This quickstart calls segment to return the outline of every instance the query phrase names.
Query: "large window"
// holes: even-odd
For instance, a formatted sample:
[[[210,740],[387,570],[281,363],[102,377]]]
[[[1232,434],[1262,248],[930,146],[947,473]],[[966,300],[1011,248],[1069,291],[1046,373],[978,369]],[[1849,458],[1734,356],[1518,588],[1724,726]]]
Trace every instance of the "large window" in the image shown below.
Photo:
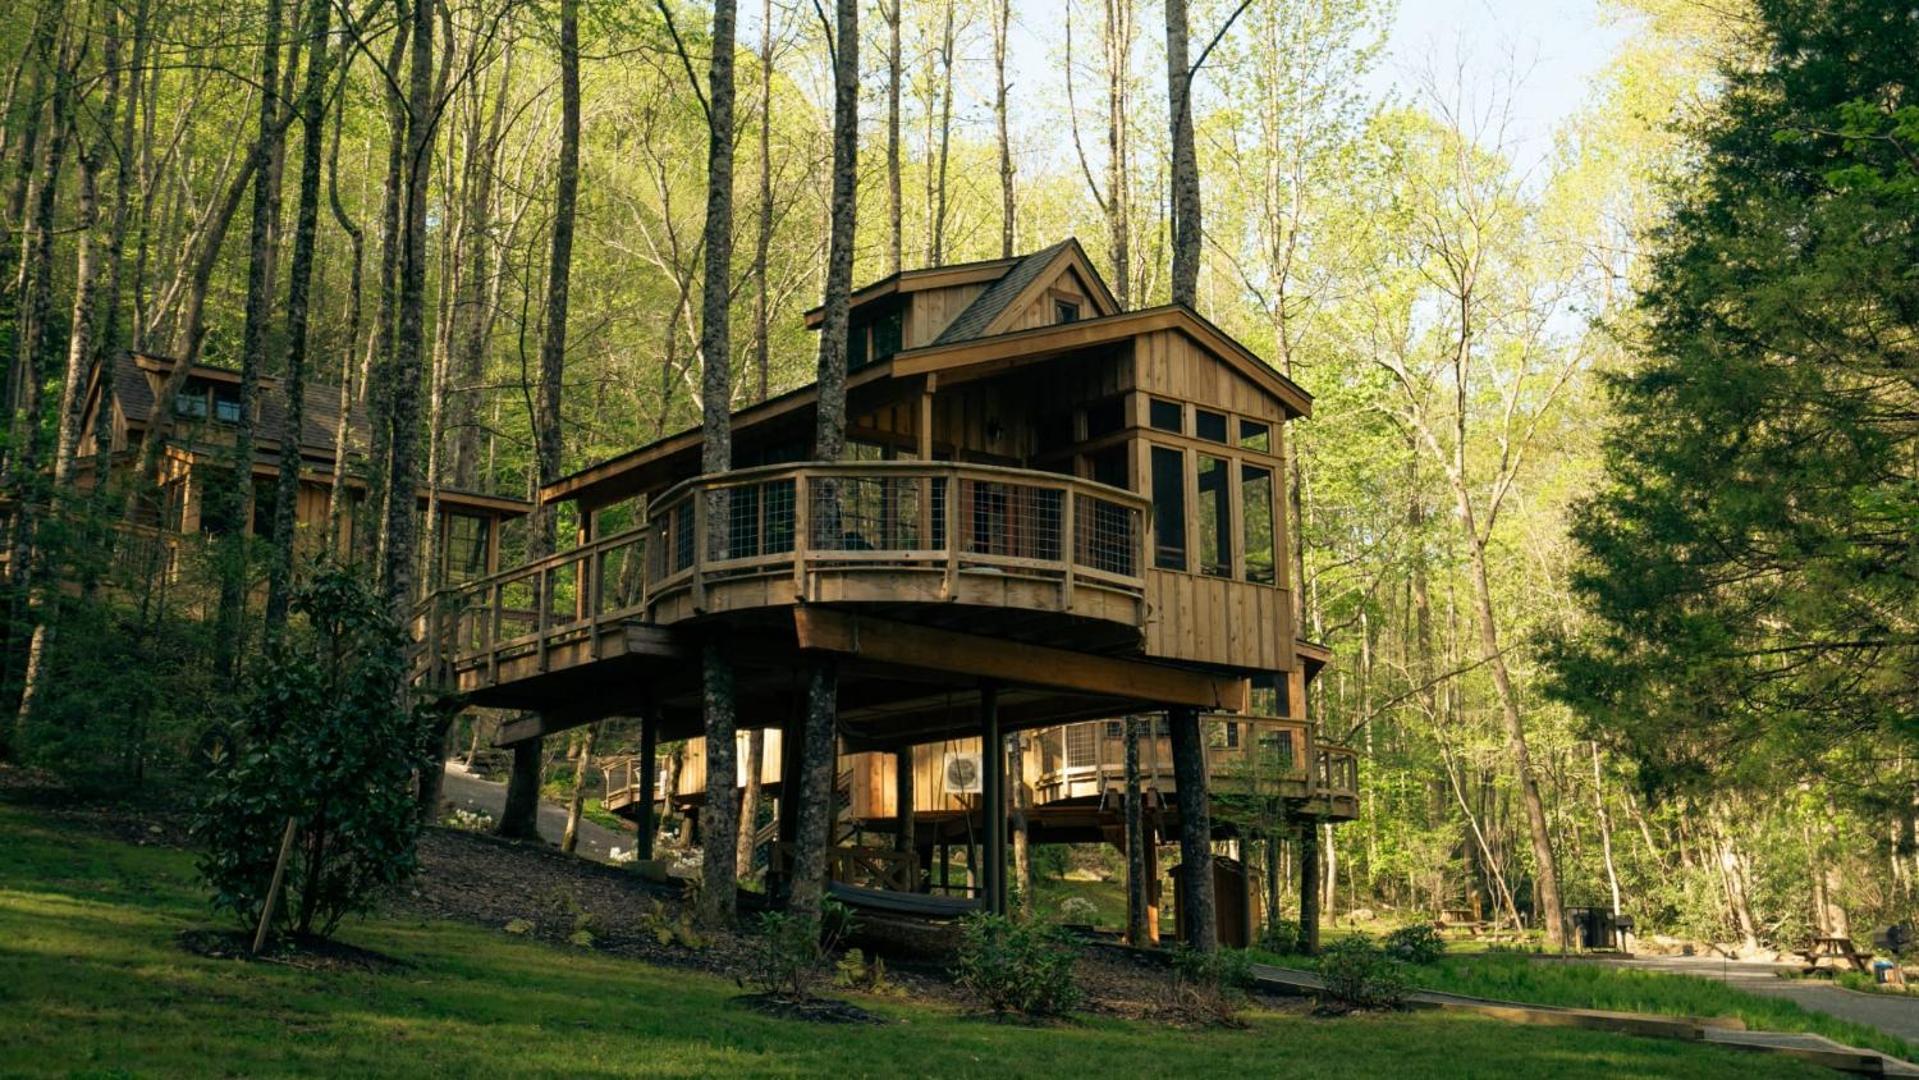
[[[1246,581],[1270,585],[1276,584],[1276,537],[1272,475],[1267,468],[1241,464],[1241,492],[1243,543]]]
[[[1187,566],[1186,547],[1186,514],[1184,453],[1179,450],[1154,445],[1151,449],[1152,492],[1155,540],[1154,566],[1162,569],[1185,570]]]
[[[216,384],[213,388],[213,405],[215,419],[222,423],[234,424],[239,422],[242,413],[239,387],[225,384]]]
[[[1195,434],[1199,438],[1218,443],[1227,443],[1227,432],[1228,428],[1227,417],[1223,414],[1203,409],[1195,409]]]
[[[1229,466],[1226,460],[1202,454],[1198,456],[1197,477],[1199,544],[1199,571],[1209,576],[1226,577],[1231,575],[1231,526]]]
[[[486,522],[482,517],[459,513],[448,513],[446,520],[446,552],[445,575],[448,582],[457,583],[472,580],[485,575],[488,555],[488,538]]]
[[[1183,413],[1183,406],[1175,402],[1155,398],[1149,400],[1149,425],[1155,429],[1177,434],[1184,434]]]

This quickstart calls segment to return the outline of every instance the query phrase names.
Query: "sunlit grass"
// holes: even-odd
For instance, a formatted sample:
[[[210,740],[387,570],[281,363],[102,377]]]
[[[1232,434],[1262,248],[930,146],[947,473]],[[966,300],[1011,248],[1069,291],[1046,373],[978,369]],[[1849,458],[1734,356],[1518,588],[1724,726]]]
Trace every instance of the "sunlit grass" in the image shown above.
[[[173,944],[180,930],[214,925],[184,852],[122,844],[0,805],[0,1076],[352,1075],[357,1076],[1014,1076],[1355,1076],[1681,1075],[1707,1077],[1818,1075],[1794,1063],[1681,1043],[1558,1029],[1518,1028],[1471,1016],[1419,1013],[1328,1020],[1255,1012],[1249,1030],[1183,1031],[1149,1023],[1089,1017],[1065,1026],[1034,1028],[979,1019],[947,1006],[880,997],[861,1002],[890,1022],[881,1026],[824,1028],[760,1016],[734,1003],[740,989],[727,980],[540,944],[466,925],[391,916],[348,925],[343,938],[404,962],[397,970],[317,972],[189,955]]]

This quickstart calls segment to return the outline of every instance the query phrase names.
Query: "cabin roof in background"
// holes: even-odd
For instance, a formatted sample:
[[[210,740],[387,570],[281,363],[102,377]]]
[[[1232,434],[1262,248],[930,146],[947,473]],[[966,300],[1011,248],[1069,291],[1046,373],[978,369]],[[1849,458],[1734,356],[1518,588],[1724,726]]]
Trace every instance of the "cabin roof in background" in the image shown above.
[[[122,353],[114,367],[113,393],[129,423],[145,426],[150,419],[155,397],[147,376],[149,371],[164,377],[177,363],[171,358],[155,355]],[[332,456],[338,428],[340,387],[336,384],[309,382],[305,386],[303,415],[299,442],[304,450],[313,450]],[[281,393],[260,394],[258,420],[255,426],[256,439],[277,443],[283,440],[287,419]],[[370,444],[370,426],[362,410],[352,409],[349,415],[349,447],[352,452],[364,453]],[[197,363],[190,374],[194,377],[220,382],[238,381],[238,372]],[[279,380],[263,376],[261,386],[278,386]]]

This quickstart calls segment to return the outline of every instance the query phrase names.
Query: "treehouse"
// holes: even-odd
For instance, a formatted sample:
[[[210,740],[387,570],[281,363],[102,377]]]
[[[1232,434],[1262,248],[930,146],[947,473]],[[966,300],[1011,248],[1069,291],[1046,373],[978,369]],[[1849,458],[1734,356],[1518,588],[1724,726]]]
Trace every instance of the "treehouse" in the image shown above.
[[[834,462],[811,459],[819,392],[809,385],[734,414],[732,470],[702,476],[700,430],[687,430],[553,481],[538,494],[545,504],[570,504],[581,527],[573,549],[439,592],[421,612],[421,676],[474,704],[527,711],[500,734],[507,744],[619,714],[646,718],[631,804],[651,812],[653,743],[701,734],[700,648],[716,642],[732,657],[742,727],[796,730],[809,666],[828,661],[837,669],[839,734],[850,797],[876,824],[898,815],[885,802],[888,760],[911,761],[890,780],[927,809],[924,834],[916,823],[906,857],[938,838],[941,814],[962,814],[929,774],[953,745],[996,746],[1011,732],[1054,731],[1055,771],[1046,783],[1044,737],[1024,771],[1036,797],[1061,808],[1059,835],[1106,836],[1084,808],[1111,803],[1110,743],[1096,737],[1089,763],[1076,724],[1136,714],[1216,714],[1232,725],[1265,718],[1310,775],[1319,749],[1347,775],[1345,751],[1313,744],[1294,711],[1314,649],[1299,644],[1292,618],[1283,478],[1285,424],[1310,412],[1309,395],[1209,322],[1180,304],[1122,311],[1075,240],[1020,257],[898,273],[852,296],[844,454]],[[1350,784],[1338,793],[1308,776],[1273,779],[1298,805],[1350,814]],[[1005,805],[1005,759],[979,754],[977,805]],[[796,752],[770,754],[784,821],[792,821]],[[978,813],[989,877],[1005,838],[1003,814]],[[1003,902],[1003,881],[982,896],[990,907]]]
[[[207,492],[232,482],[234,440],[240,415],[239,373],[210,365],[195,365],[186,375],[174,399],[157,460],[160,497],[144,514],[147,529],[173,543],[184,537],[216,535],[230,529]],[[296,507],[296,543],[302,551],[316,551],[328,533],[336,461],[342,437],[340,387],[323,383],[306,384],[298,439],[289,440],[284,397],[276,378],[262,377],[254,405],[254,445],[250,464],[255,494],[251,519],[237,523],[249,536],[268,534],[282,454],[291,441],[299,452],[301,476]],[[80,446],[93,447],[97,436],[104,439],[110,482],[126,482],[135,470],[165,382],[176,368],[176,360],[129,352],[86,387]],[[499,569],[502,527],[531,510],[527,501],[441,487],[433,491],[423,487],[417,494],[422,517],[430,506],[438,518],[434,534],[445,579],[456,582],[483,577]],[[345,549],[365,508],[366,486],[357,469],[348,469],[338,533],[330,539],[336,551]],[[350,408],[343,434],[350,463],[364,457],[371,438],[365,414]],[[90,458],[81,461],[81,481],[90,487],[95,462]]]

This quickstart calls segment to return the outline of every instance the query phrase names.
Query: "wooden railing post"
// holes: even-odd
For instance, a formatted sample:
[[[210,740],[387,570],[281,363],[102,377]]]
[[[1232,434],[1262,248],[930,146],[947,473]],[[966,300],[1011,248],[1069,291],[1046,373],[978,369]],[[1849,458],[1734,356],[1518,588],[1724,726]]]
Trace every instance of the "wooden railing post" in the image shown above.
[[[795,494],[795,518],[793,538],[793,582],[795,599],[804,601],[807,597],[806,578],[806,566],[811,544],[811,507],[812,495],[810,474],[801,470],[794,476]]]
[[[496,683],[498,678],[498,658],[497,645],[500,621],[502,614],[504,591],[503,584],[497,578],[490,587],[488,606],[484,624],[484,649],[487,655],[488,679],[489,683]]]
[[[1069,612],[1074,609],[1075,570],[1078,560],[1075,505],[1077,500],[1075,489],[1069,485],[1062,491],[1063,505],[1061,512],[1062,546],[1061,550],[1064,557],[1064,568],[1062,578],[1062,610]]]
[[[549,615],[552,603],[551,588],[551,565],[542,565],[536,576],[537,585],[536,606],[536,634],[537,670],[544,672],[548,670],[547,635],[550,622]]]
[[[704,571],[706,551],[710,538],[708,534],[708,500],[711,492],[704,484],[693,488],[691,499],[691,511],[693,516],[692,601],[694,610],[702,613],[705,609],[705,592]]]
[[[946,486],[945,526],[946,560],[941,590],[941,599],[952,600],[957,597],[957,578],[961,547],[960,524],[961,481],[957,470],[948,470],[945,480]]]

